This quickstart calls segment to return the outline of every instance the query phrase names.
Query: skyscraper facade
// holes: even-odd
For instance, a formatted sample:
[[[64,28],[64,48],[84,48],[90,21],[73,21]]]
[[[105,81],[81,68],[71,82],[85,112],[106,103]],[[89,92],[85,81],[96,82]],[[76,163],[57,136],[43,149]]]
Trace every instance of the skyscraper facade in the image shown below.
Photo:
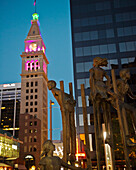
[[[124,68],[129,68],[131,73],[131,79],[129,83],[134,93],[136,93],[136,89],[134,86],[136,83],[136,0],[70,0],[71,18],[72,39],[73,57],[74,76],[75,92],[75,96],[77,100],[76,114],[77,122],[77,130],[78,134],[83,134],[83,119],[82,110],[81,93],[80,84],[85,84],[85,90],[87,106],[88,117],[88,121],[90,133],[94,134],[93,121],[93,113],[92,104],[88,101],[90,91],[89,78],[89,69],[93,67],[93,59],[96,57],[102,57],[108,59],[108,66],[104,68],[110,76],[110,69],[114,69],[118,79],[119,77],[119,71]],[[128,102],[133,102],[129,100]]]
[[[22,62],[21,85],[21,96],[20,119],[20,124],[19,139],[24,142],[23,143],[20,148],[21,152],[20,153],[20,158],[25,159],[26,161],[27,166],[28,170],[32,165],[34,165],[38,166],[39,158],[40,160],[41,147],[44,141],[47,140],[48,136],[48,130],[47,132],[48,127],[47,98],[47,80],[48,82],[47,73],[47,66],[49,63],[46,57],[46,53],[45,52],[46,48],[40,33],[38,16],[37,12],[33,14],[33,19],[31,22],[31,27],[27,36],[25,40],[25,51],[21,53]]]
[[[20,109],[21,91],[21,83],[13,83],[9,84],[1,84],[0,87],[0,128],[9,132],[15,137],[18,138],[19,136],[19,119]]]

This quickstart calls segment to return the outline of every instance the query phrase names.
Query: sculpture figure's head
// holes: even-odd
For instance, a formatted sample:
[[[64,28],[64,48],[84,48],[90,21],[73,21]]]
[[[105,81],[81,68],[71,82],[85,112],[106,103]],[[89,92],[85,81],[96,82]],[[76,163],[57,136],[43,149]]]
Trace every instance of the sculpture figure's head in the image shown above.
[[[103,66],[101,67],[106,66],[107,66],[108,63],[106,58],[96,57],[93,59],[93,65],[94,67],[99,66]]]
[[[49,152],[50,150],[51,152],[55,151],[55,146],[52,142],[51,140],[48,140],[44,142],[42,147],[43,149],[44,154],[47,155]]]
[[[129,80],[130,78],[130,73],[129,69],[122,69],[120,72],[120,76],[122,80]]]
[[[47,83],[48,89],[51,90],[53,90],[51,89],[56,87],[56,82],[53,80],[49,80]]]

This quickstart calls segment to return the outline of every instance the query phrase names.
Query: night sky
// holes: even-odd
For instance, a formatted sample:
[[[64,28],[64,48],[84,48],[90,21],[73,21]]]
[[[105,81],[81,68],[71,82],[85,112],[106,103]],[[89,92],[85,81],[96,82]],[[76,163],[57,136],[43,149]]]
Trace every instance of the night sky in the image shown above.
[[[49,61],[48,74],[48,79],[54,79],[57,83],[57,87],[59,87],[59,81],[64,80],[65,91],[68,92],[68,83],[73,81],[73,70],[71,42],[71,36],[70,13],[70,7],[69,0],[37,0],[36,5],[36,11],[39,15],[40,29],[46,48],[46,55]],[[0,60],[1,58],[0,67],[0,84],[12,83],[16,83],[21,82],[21,59],[20,55],[24,52],[24,41],[28,33],[31,26],[32,14],[34,13],[35,9],[33,4],[35,0],[0,0]],[[56,103],[53,107],[53,139],[56,140],[60,138],[60,130],[62,130],[61,113],[58,105],[56,101],[50,91],[48,93],[48,106],[50,98]]]

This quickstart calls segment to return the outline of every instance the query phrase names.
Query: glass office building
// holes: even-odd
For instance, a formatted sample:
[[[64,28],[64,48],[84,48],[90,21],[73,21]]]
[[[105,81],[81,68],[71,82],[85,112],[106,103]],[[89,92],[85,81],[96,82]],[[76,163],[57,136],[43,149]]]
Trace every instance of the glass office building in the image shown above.
[[[88,120],[90,134],[94,134],[93,119],[93,111],[92,106],[88,99],[90,91],[89,78],[89,69],[93,67],[93,59],[96,57],[102,57],[108,59],[108,66],[104,68],[107,71],[108,75],[111,75],[111,69],[114,68],[118,79],[119,77],[119,71],[124,68],[129,68],[131,73],[131,79],[129,82],[134,94],[136,91],[136,0],[70,0],[71,16],[72,41],[73,55],[74,77],[75,91],[75,95],[77,102],[76,112],[77,124],[77,133],[82,135],[83,131],[83,119],[82,110],[81,93],[80,84],[84,84],[85,88],[86,100],[87,104]],[[129,102],[133,102],[130,99]]]
[[[14,83],[10,84],[1,84],[0,87],[0,128],[9,132],[14,136],[18,138],[19,126],[19,119],[20,109],[21,91],[21,83]]]

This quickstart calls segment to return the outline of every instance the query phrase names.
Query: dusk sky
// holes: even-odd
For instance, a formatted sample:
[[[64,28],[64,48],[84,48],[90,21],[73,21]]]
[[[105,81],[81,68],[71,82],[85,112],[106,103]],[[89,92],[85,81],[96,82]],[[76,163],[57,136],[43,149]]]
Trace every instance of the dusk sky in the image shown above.
[[[73,72],[71,35],[70,14],[70,7],[69,0],[37,0],[36,5],[36,11],[39,15],[40,28],[42,37],[44,41],[46,48],[46,55],[49,61],[48,74],[48,79],[54,79],[57,83],[57,87],[59,87],[59,81],[64,80],[65,91],[68,92],[68,83],[73,81]],[[0,11],[0,49],[1,57],[0,55],[1,60],[0,65],[0,84],[15,83],[21,82],[21,59],[20,55],[24,52],[24,41],[28,33],[31,26],[32,15],[35,11],[33,3],[34,3],[34,0],[1,0]],[[56,101],[50,91],[48,93],[48,106],[51,98],[55,103],[53,110],[53,139],[56,140],[60,138],[60,130],[62,130],[61,113],[58,105]]]

